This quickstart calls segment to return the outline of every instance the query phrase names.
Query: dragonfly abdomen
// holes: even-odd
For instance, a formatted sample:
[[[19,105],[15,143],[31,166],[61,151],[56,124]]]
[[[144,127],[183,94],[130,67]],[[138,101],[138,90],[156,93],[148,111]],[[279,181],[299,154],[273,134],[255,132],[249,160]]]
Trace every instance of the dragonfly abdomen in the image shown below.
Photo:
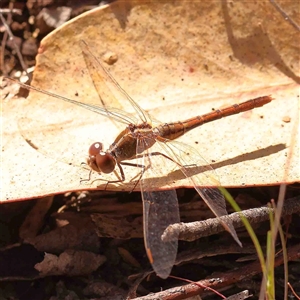
[[[174,140],[183,135],[187,132],[207,122],[202,116],[196,116],[196,117],[182,121],[171,123],[167,123],[163,125],[158,126],[155,130],[158,131],[158,135],[163,138],[165,139]]]
[[[260,107],[272,101],[274,99],[269,95],[249,100],[245,102],[239,104],[235,104],[226,108],[218,110],[215,110],[209,113],[191,118],[184,121],[172,123],[168,123],[159,126],[155,128],[156,133],[158,136],[157,138],[167,139],[172,140],[176,139],[191,130],[206,123],[223,118],[224,117],[236,114],[253,109],[254,108]]]
[[[177,122],[175,123],[166,123],[157,127],[153,129],[154,131],[157,135],[157,139],[163,141],[164,141],[164,139],[172,140],[176,139],[181,136],[185,134],[186,132],[187,131],[185,122]]]

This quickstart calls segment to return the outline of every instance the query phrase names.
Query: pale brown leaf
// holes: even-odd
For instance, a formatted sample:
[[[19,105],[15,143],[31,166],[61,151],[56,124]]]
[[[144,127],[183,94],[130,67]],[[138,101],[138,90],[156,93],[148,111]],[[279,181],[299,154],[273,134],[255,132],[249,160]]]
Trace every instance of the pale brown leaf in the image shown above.
[[[261,108],[207,124],[189,133],[179,140],[193,146],[215,168],[222,186],[268,185],[299,180],[299,135],[292,133],[299,119],[299,34],[274,8],[268,1],[243,1],[231,3],[215,1],[164,1],[160,3],[156,1],[123,1],[85,13],[49,34],[41,43],[32,85],[79,101],[99,103],[99,99],[86,67],[79,42],[84,40],[98,58],[110,63],[105,65],[120,84],[136,102],[162,122],[181,120],[263,95],[272,95],[276,100]],[[101,183],[103,188],[106,182],[80,183],[80,179],[88,178],[89,172],[78,167],[85,159],[91,142],[103,141],[107,147],[112,143],[122,127],[106,118],[51,97],[32,91],[29,98],[3,101],[3,146],[2,151],[3,171],[1,200],[23,199],[76,190],[95,188]],[[157,182],[157,188],[190,186],[179,173],[173,172],[171,179],[164,175]],[[126,182],[108,186],[114,190],[131,190],[133,185],[129,180],[140,172],[135,168],[125,166]],[[296,2],[290,2],[285,9],[293,12],[293,18],[299,21]],[[133,112],[132,108],[122,102],[109,104]],[[34,139],[26,142],[24,132]],[[72,165],[65,164],[68,154]],[[113,63],[107,60],[108,55],[114,57]],[[47,124],[46,130],[41,133],[42,125]],[[287,116],[291,119],[289,123],[283,121]],[[116,179],[113,174],[105,179]],[[18,128],[25,123],[24,128]],[[99,177],[96,173],[93,178]]]

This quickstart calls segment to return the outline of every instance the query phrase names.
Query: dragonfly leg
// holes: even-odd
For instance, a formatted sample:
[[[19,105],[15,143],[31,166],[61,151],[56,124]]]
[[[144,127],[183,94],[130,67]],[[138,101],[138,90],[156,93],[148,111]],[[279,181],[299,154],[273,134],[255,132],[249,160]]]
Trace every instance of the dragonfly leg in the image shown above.
[[[121,178],[117,180],[106,181],[105,191],[107,188],[108,184],[113,183],[117,183],[126,181],[125,180],[125,176],[124,171],[122,167],[122,165],[135,166],[140,167],[140,165],[133,164],[124,162],[120,163],[117,163],[118,167],[120,171]],[[100,178],[95,180],[92,182],[99,180],[105,180]],[[136,186],[135,184],[134,189]],[[116,173],[115,170],[114,173]]]
[[[98,179],[94,179],[91,183],[92,184],[97,181],[104,181],[106,182],[104,190],[106,190],[108,185],[108,184],[115,183],[123,182],[124,180],[125,179],[111,180],[111,181],[100,178],[96,178]],[[89,178],[85,179],[81,179],[80,182],[80,183],[85,182],[89,182],[91,179],[91,173],[94,171],[90,170],[89,174]],[[97,188],[99,188],[102,186],[98,185]]]
[[[134,167],[138,167],[142,169],[139,175],[139,177],[134,186],[130,192],[130,193],[134,191],[134,190],[138,184],[144,173],[146,169],[144,165],[131,163],[125,162],[121,162],[122,165],[125,165]],[[130,182],[134,180],[134,179],[138,177],[138,175],[134,177],[130,180]],[[125,180],[125,177],[124,178]]]
[[[121,162],[122,165],[126,165],[135,167],[139,167],[143,169],[141,171],[139,177],[131,191],[132,193],[140,181],[145,171],[150,168],[150,165],[146,167],[144,165],[136,164],[125,162]],[[166,155],[160,152],[151,152],[148,154],[152,156],[161,155],[166,158],[170,160],[176,164],[180,167],[182,167],[182,165],[175,161],[173,159]],[[143,157],[143,154],[139,154],[134,157],[134,159],[141,158]],[[134,176],[130,181],[131,181],[138,177],[136,176]]]
[[[82,179],[80,180],[80,184],[83,182],[89,182],[91,179],[91,175],[92,171],[93,170],[89,169],[89,174],[88,178],[84,179]],[[82,163],[81,165],[84,164],[86,163]]]
[[[166,158],[174,163],[180,167],[182,167],[182,165],[174,160],[170,157],[163,153],[159,152],[149,152],[148,154],[152,156],[156,156],[160,155]],[[134,158],[138,158],[143,156],[142,155],[138,155]]]
[[[121,177],[121,179],[116,180],[106,181],[105,189],[103,190],[106,190],[108,185],[108,184],[115,183],[123,182],[125,180],[125,176],[122,166],[121,167],[120,163],[117,163],[118,166],[120,171]],[[98,180],[104,180],[102,179],[95,179]],[[114,173],[116,174],[115,170]]]
[[[135,179],[137,177],[139,177],[133,188],[130,192],[131,193],[136,187],[142,177],[143,174],[145,170],[145,166],[143,165],[126,162],[122,162],[117,164],[119,168],[120,172],[121,178],[117,180],[107,180],[100,178],[98,178],[92,181],[91,184],[92,184],[97,181],[106,181],[106,184],[104,190],[106,190],[108,185],[108,184],[115,183],[124,182],[125,180],[125,176],[124,171],[122,167],[122,165],[126,165],[129,166],[142,168],[142,170],[139,175],[132,178],[131,181]],[[80,183],[85,182],[87,182],[91,181],[91,175],[93,171],[89,167],[89,174],[88,178],[80,180]],[[87,165],[87,164],[83,162],[81,165]],[[117,174],[116,175],[118,178],[117,172],[113,172]],[[101,174],[99,173],[98,173],[99,175]]]
[[[89,167],[87,163],[83,162],[79,165],[83,166],[85,167],[82,167],[82,168],[88,171],[89,171],[89,175],[88,178],[82,179],[80,180],[80,184],[83,182],[89,182],[91,179],[91,173],[93,172],[90,167]]]
[[[118,164],[120,171],[121,174],[121,178],[117,180],[113,180],[109,181],[101,178],[98,178],[92,181],[91,184],[92,184],[97,181],[104,181],[106,182],[105,189],[104,189],[105,191],[109,183],[114,183],[123,182],[125,180],[125,176],[122,167]],[[80,183],[84,182],[88,182],[91,181],[91,175],[94,171],[90,169],[90,167],[87,169],[86,167],[85,169],[89,170],[89,174],[88,178],[82,179],[81,178]],[[81,165],[87,165],[86,163],[82,162]],[[100,175],[101,175],[101,173],[97,173]],[[114,172],[116,173],[115,170]],[[119,177],[118,175],[117,177]],[[99,185],[98,187],[100,187]]]
[[[160,155],[168,159],[177,165],[177,166],[182,167],[194,167],[198,165],[196,164],[182,165],[179,163],[175,161],[171,158],[163,153],[159,152],[150,152],[149,155],[155,156]]]
[[[90,171],[91,171],[91,169],[86,162],[83,162],[79,165],[84,169]]]
[[[139,177],[130,193],[133,192],[136,187],[140,181],[145,171],[149,168],[150,168],[150,165],[146,167],[144,165],[136,164],[125,162],[121,162],[122,165],[126,165],[135,167],[139,167],[143,169],[141,171]],[[180,167],[182,167],[181,164],[178,163],[168,156],[162,153],[158,152],[150,152],[149,154],[152,156],[161,155],[170,160],[176,164]],[[141,158],[144,156],[142,154],[134,156],[134,159]],[[136,176],[130,180],[130,182],[136,178],[138,177]],[[121,169],[120,170],[121,172]],[[125,177],[124,178],[125,180]]]

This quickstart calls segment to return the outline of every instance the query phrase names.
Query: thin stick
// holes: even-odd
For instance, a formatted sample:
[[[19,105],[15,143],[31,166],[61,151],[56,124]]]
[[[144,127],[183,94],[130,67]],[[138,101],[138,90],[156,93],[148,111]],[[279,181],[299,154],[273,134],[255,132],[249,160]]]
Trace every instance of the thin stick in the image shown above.
[[[279,4],[274,1],[276,0],[269,0],[272,5],[277,9],[286,21],[287,21],[295,28],[299,31],[300,31],[300,27],[297,23],[292,20],[290,16],[288,16]]]
[[[1,12],[0,13],[0,18],[6,30],[2,42],[2,51],[3,55],[1,59],[1,61],[3,68],[3,74],[4,72],[4,51],[7,38],[7,34],[8,35],[10,40],[11,40],[18,57],[22,68],[28,77],[29,77],[29,75],[27,71],[27,66],[23,59],[22,55],[18,46],[15,42],[14,40],[14,36],[8,24],[9,23],[11,23],[11,14],[8,15],[8,21],[7,23]],[[10,2],[10,5],[13,5],[13,2]],[[10,10],[13,11],[13,9],[11,6]]]

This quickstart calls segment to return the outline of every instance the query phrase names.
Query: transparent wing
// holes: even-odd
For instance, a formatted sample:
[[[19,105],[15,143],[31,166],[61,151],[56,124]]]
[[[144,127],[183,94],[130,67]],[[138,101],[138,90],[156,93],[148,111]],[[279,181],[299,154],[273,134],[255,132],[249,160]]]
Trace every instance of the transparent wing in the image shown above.
[[[88,99],[84,102],[77,101],[63,96],[21,83],[16,80],[10,78],[6,78],[17,83],[21,86],[29,90],[33,90],[64,101],[79,106],[127,125],[130,124],[137,124],[143,122],[151,123],[151,119],[147,112],[142,109],[125,91],[118,83],[104,66],[90,50],[87,44],[83,40],[80,43],[81,50],[94,86],[99,96],[99,100],[92,99]],[[120,109],[123,102],[125,105],[129,102],[136,112],[136,116]],[[115,98],[115,93],[119,97]]]
[[[171,241],[162,242],[162,234],[169,225],[180,222],[178,202],[176,191],[174,190],[155,191],[153,185],[149,182],[149,178],[155,178],[159,176],[159,164],[163,163],[163,157],[154,157],[158,159],[151,159],[151,155],[146,152],[142,157],[138,159],[138,164],[145,166],[145,172],[140,180],[141,192],[143,204],[143,216],[144,220],[143,224],[144,228],[144,241],[147,255],[152,266],[157,275],[164,279],[168,277],[175,262],[177,253],[178,243],[178,236]],[[146,140],[138,140],[137,151],[145,149]]]
[[[49,96],[55,98],[59,99],[64,101],[84,108],[106,117],[112,118],[119,122],[127,125],[130,124],[136,124],[138,123],[138,119],[132,114],[128,113],[117,108],[113,108],[109,107],[108,106],[104,107],[102,105],[93,102],[89,103],[86,103],[74,100],[45,90],[19,82],[18,80],[7,77],[5,78],[9,80],[15,82],[19,85],[26,89],[35,91]]]
[[[107,105],[118,108],[122,108],[125,99],[125,106],[129,102],[136,112],[139,120],[143,122],[149,122],[151,121],[148,115],[127,93],[119,84],[110,73],[104,66],[100,60],[94,55],[85,41],[80,41],[80,46],[88,69],[94,85],[98,93],[101,102],[103,106]],[[116,99],[115,94],[117,97]]]
[[[226,208],[226,203],[224,197],[218,188],[221,185],[214,170],[196,150],[192,147],[176,141],[169,141],[166,143],[159,142],[157,141],[164,153],[173,160],[174,160],[182,172],[191,182],[198,193],[202,198],[213,213],[218,217],[220,217],[228,214]],[[241,243],[238,238],[232,223],[229,219],[225,221],[221,221],[224,227],[232,236],[237,243],[241,246]]]
[[[162,242],[162,235],[167,227],[172,224],[179,223],[180,219],[179,216],[176,190],[158,191],[143,191],[142,193],[143,204],[144,236],[145,248],[150,262],[157,275],[164,279],[168,277],[175,262],[177,253],[178,243],[178,236],[171,241]]]

